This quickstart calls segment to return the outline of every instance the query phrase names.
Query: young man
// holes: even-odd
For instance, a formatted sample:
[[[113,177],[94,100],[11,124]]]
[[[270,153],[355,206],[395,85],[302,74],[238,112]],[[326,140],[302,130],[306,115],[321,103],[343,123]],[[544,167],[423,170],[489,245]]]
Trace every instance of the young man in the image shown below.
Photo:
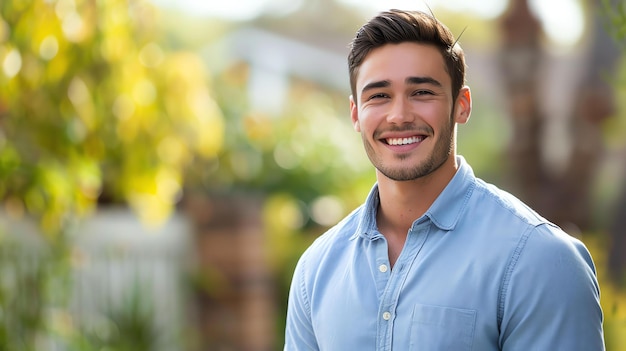
[[[363,205],[322,236],[302,255],[293,277],[288,308],[285,350],[417,350],[436,351],[547,350],[588,351],[604,350],[602,319],[595,268],[589,253],[583,244],[543,218],[511,195],[478,179],[464,159],[456,154],[456,124],[468,122],[472,106],[470,90],[464,83],[465,65],[463,52],[449,30],[432,16],[423,13],[393,10],[374,17],[356,33],[348,59],[352,94],[350,100],[351,118],[356,131],[361,133],[365,149],[376,170],[377,181]]]

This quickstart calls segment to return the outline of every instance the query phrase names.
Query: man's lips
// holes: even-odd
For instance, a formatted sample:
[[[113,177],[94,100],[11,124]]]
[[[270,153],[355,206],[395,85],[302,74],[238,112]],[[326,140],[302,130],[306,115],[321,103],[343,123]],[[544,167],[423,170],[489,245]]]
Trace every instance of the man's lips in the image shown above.
[[[402,128],[390,128],[386,130],[379,130],[374,133],[373,138],[384,144],[397,147],[415,145],[419,144],[429,137],[433,135],[433,131],[430,127],[424,126],[406,126]]]
[[[382,141],[388,145],[408,145],[418,143],[424,140],[426,136],[420,135],[415,135],[417,136],[403,137],[392,137],[381,139]]]

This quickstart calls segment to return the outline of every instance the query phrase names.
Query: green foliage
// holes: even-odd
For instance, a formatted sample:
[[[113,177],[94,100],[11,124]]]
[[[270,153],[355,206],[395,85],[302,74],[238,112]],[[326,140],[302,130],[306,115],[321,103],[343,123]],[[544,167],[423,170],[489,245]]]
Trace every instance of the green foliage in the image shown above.
[[[626,287],[619,285],[608,277],[609,266],[606,261],[606,254],[609,250],[609,244],[602,241],[592,242],[591,251],[596,253],[595,257],[598,268],[600,284],[602,291],[601,299],[605,318],[604,325],[607,350],[626,350]],[[624,146],[624,140],[623,136],[626,129],[626,106],[625,102],[626,90],[626,3],[622,1],[602,0],[603,14],[607,18],[606,29],[611,33],[622,52],[622,56],[616,76],[612,77],[616,95],[615,99],[617,104],[617,117],[609,121],[605,127],[608,142],[610,147],[620,148]],[[623,182],[623,179],[616,179],[615,182]]]
[[[43,266],[35,260],[16,260],[15,253],[19,247],[15,245],[4,245],[0,252],[0,259],[2,278],[0,282],[0,350],[28,349],[28,344],[42,327],[41,317],[43,308],[41,304],[40,292],[43,288],[42,284],[45,280],[43,276]]]
[[[607,28],[619,44],[624,45],[626,37],[626,3],[622,1],[606,0],[602,0],[603,11],[605,16],[608,18]]]
[[[97,350],[134,351],[151,351],[158,344],[159,336],[155,331],[154,320],[155,313],[153,301],[145,297],[149,296],[137,282],[127,293],[119,306],[112,306],[110,310],[93,329],[81,328],[80,335],[76,335],[71,348],[78,351]]]
[[[610,78],[615,90],[615,100],[617,107],[617,118],[609,119],[604,126],[604,130],[609,147],[618,148],[624,146],[624,135],[626,132],[626,43],[626,3],[621,1],[602,0],[602,17],[606,18],[605,25],[607,31],[611,34],[622,53],[621,59],[617,64],[616,74]]]
[[[361,202],[374,181],[374,173],[361,145],[360,135],[354,130],[350,122],[347,97],[341,92],[330,91],[318,86],[296,80],[290,81],[291,86],[282,109],[276,112],[264,112],[250,105],[245,91],[250,68],[244,63],[235,63],[232,67],[213,79],[220,88],[214,96],[225,116],[225,135],[224,147],[216,159],[200,164],[188,173],[187,183],[215,192],[247,192],[264,194],[269,198],[286,195],[300,203],[296,216],[301,216],[301,222],[296,229],[316,224],[315,218],[311,218],[310,209],[314,202],[324,196],[333,196],[341,202],[344,212],[337,214],[338,218]]]
[[[15,236],[9,238],[4,236],[0,242],[0,273],[2,277],[0,281],[0,350],[24,350],[28,351],[37,349],[36,341],[41,339],[44,334],[54,334],[61,333],[65,329],[68,315],[62,307],[66,304],[68,296],[67,292],[70,266],[66,260],[65,246],[60,240],[54,245],[45,247],[33,238],[16,240]]]
[[[27,0],[0,2],[0,199],[1,211],[14,220],[33,218],[38,219],[46,253],[37,256],[37,265],[23,271],[24,253],[2,257],[3,274],[0,285],[0,350],[39,350],[42,342],[70,343],[81,336],[81,325],[75,325],[68,308],[72,266],[68,229],[77,218],[92,211],[98,203],[107,202],[129,204],[146,224],[154,225],[165,219],[181,196],[184,174],[196,161],[214,159],[222,148],[224,128],[223,116],[212,97],[203,63],[194,53],[167,51],[161,41],[157,23],[159,15],[147,0]],[[144,329],[144,318],[137,313],[128,317],[112,316],[122,328],[131,327],[132,335],[120,334],[120,343],[110,346],[118,350],[146,349],[140,341],[150,337]],[[0,250],[11,250],[6,237],[0,234]],[[86,340],[77,349],[92,350],[90,341]]]
[[[583,238],[586,245],[589,249],[594,259],[598,276],[599,283],[601,290],[601,303],[604,314],[604,325],[606,348],[608,350],[626,350],[626,292],[623,288],[616,285],[609,277],[608,272],[607,254],[609,247],[606,239],[596,233],[590,233]]]
[[[56,1],[30,0],[0,4],[0,122],[0,196],[13,214],[25,213],[41,215],[43,228],[50,232],[60,230],[69,215],[86,213],[99,200],[129,203],[146,221],[158,221],[168,214],[182,189],[182,175],[197,157],[213,158],[222,147],[223,125],[221,114],[210,96],[203,65],[194,54],[166,52],[159,44],[155,23],[158,14],[146,1],[116,0],[101,2],[60,0]]]

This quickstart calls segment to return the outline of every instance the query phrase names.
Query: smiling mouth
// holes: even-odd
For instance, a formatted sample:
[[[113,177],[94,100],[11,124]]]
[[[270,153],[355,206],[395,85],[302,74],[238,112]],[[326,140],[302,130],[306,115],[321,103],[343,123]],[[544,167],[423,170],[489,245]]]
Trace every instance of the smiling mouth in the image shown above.
[[[382,139],[386,144],[391,145],[407,145],[417,143],[423,141],[425,138],[425,136],[412,136],[414,137],[398,138],[390,138]]]

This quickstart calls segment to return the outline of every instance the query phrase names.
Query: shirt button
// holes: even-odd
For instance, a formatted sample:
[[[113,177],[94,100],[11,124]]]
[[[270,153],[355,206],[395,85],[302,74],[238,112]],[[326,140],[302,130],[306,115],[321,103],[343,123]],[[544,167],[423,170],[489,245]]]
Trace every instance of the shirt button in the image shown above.
[[[391,317],[391,313],[389,312],[384,312],[382,316],[385,321],[386,319],[386,321],[390,319]]]
[[[379,271],[383,273],[387,272],[388,268],[388,266],[384,264],[381,264],[379,267]]]

